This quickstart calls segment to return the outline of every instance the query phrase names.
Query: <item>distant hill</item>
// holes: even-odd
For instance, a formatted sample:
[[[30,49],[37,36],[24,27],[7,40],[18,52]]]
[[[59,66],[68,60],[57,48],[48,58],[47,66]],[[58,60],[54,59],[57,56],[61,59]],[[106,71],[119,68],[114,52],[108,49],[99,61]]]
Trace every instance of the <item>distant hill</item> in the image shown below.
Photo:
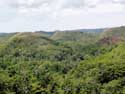
[[[17,61],[21,60],[22,62],[22,60],[26,61],[37,60],[35,61],[42,60],[48,60],[46,59],[56,60],[54,55],[56,55],[56,53],[58,57],[57,51],[58,52],[62,52],[59,50],[62,48],[58,47],[59,49],[56,48],[55,43],[55,42],[47,37],[44,36],[46,35],[43,35],[37,32],[26,32],[24,33],[18,33],[11,37],[7,42],[7,43],[2,46],[1,45],[0,52],[0,57],[6,57],[6,59],[9,58],[11,58],[11,56],[15,58],[16,58]]]
[[[121,26],[121,27],[110,28],[105,30],[103,33],[102,31],[102,35],[100,36],[105,37],[120,37],[125,38],[125,26]]]
[[[42,35],[43,36],[48,37],[52,36],[55,32],[54,31],[52,32],[40,31],[34,31],[37,33]]]
[[[114,43],[112,44],[117,43],[121,41],[125,41],[125,26],[121,26],[121,27],[110,28],[105,30],[106,31],[102,32],[100,38],[101,38],[100,42],[110,44]]]
[[[100,33],[94,32],[81,32],[73,31],[71,32],[65,31],[61,32],[56,32],[52,35],[51,39],[57,41],[66,42],[70,41],[71,42],[82,42],[82,44],[88,44],[92,42],[92,41],[95,42],[98,40]]]
[[[71,30],[67,30],[65,31],[72,32],[102,32],[107,28],[99,28],[95,29],[81,29]]]
[[[10,44],[14,44],[15,46],[19,46],[19,45],[24,47],[27,46],[27,47],[30,46],[32,47],[33,46],[45,45],[53,43],[52,42],[52,40],[46,37],[44,37],[46,36],[35,32],[26,32],[24,33],[18,33],[10,38],[9,43]]]

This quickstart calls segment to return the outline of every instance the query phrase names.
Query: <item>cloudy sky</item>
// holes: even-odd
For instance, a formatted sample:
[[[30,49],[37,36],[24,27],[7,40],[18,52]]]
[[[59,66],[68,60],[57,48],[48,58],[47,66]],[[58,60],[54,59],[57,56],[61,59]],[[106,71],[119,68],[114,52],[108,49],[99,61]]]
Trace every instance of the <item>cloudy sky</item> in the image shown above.
[[[107,27],[111,27],[125,25],[125,0],[0,0],[0,32],[23,32],[28,31],[45,30],[49,31],[56,30],[77,29],[84,28],[92,28]]]

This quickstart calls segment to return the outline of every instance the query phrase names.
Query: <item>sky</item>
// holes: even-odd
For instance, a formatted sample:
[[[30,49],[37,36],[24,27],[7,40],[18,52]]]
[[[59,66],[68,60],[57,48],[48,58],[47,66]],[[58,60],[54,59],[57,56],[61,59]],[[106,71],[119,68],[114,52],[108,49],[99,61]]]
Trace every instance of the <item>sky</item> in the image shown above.
[[[47,31],[60,30],[64,30],[92,28],[99,28],[110,27],[121,26],[125,25],[125,0],[0,0],[0,32],[22,32],[37,31],[42,30]]]

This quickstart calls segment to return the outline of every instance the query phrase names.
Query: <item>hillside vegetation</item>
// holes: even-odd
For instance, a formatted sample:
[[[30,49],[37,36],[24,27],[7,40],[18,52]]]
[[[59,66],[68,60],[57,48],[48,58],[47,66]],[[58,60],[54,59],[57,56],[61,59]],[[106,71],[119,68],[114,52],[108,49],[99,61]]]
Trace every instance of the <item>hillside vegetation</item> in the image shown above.
[[[101,36],[104,37],[113,37],[120,38],[125,40],[125,27],[123,26],[120,27],[110,28],[106,30],[104,32],[103,31]]]
[[[15,33],[9,34],[0,34],[0,90],[0,94],[125,94],[125,39],[124,41],[125,33],[125,27],[116,27],[118,28],[100,29],[105,31],[95,30],[96,32],[67,31],[53,32],[45,32],[41,31],[35,32]]]

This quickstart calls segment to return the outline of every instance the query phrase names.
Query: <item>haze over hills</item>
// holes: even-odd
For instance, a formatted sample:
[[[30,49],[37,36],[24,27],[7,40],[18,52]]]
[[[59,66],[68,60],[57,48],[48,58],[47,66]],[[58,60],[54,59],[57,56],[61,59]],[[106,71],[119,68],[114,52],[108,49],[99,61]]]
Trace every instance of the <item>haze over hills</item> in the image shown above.
[[[108,28],[95,28],[93,29],[80,29],[68,30],[61,30],[49,31],[34,31],[37,32],[42,32],[43,34],[46,33],[50,34],[50,35],[54,32],[66,32],[64,31],[69,32],[71,31],[72,32],[77,32],[75,31],[80,32],[101,32],[105,30],[106,29]],[[8,34],[10,33],[0,33],[0,35],[3,35]],[[16,31],[16,33],[17,33],[17,32]]]
[[[119,27],[104,29],[79,30],[48,32],[41,31],[31,32],[5,33],[0,34],[0,94],[125,94],[125,27]]]

